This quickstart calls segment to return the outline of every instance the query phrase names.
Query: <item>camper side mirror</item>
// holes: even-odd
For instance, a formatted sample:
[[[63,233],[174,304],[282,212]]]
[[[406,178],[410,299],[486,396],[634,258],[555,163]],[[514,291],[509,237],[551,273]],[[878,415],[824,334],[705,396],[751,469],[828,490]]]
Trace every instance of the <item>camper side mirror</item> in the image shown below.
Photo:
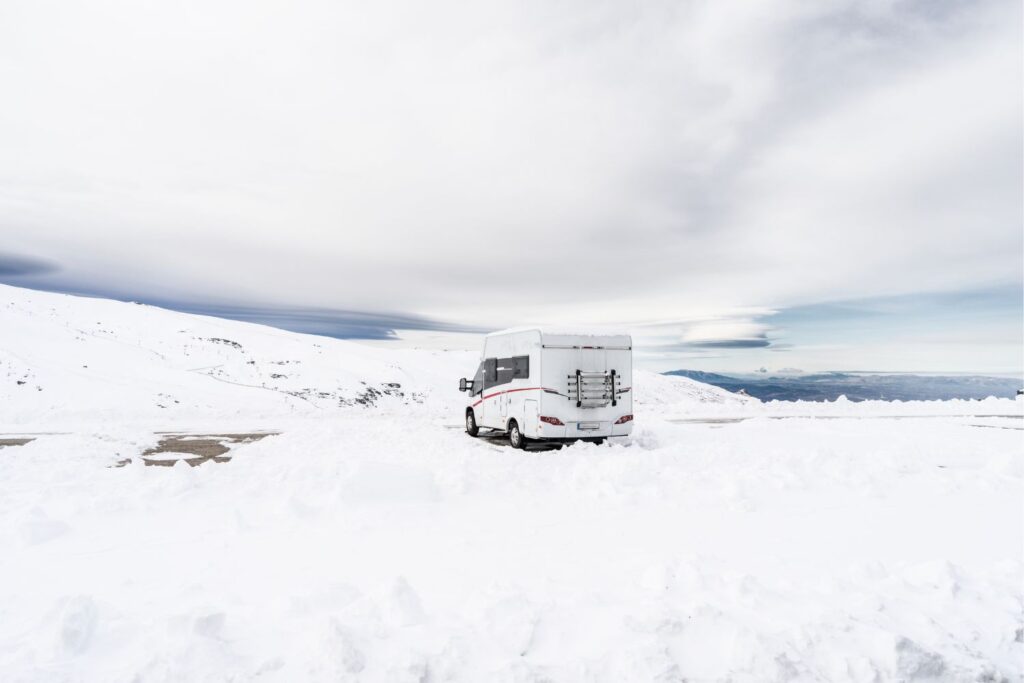
[[[459,383],[459,391],[464,392],[471,388],[472,382],[467,380],[466,378],[460,378]]]

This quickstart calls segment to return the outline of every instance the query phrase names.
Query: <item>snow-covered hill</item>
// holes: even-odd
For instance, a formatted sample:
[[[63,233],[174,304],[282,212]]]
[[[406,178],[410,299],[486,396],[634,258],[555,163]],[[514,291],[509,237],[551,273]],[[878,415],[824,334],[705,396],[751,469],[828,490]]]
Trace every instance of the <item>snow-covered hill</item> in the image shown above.
[[[638,413],[651,412],[658,414],[748,414],[757,409],[758,400],[686,378],[641,371],[634,371],[637,395],[635,408]]]
[[[458,377],[471,374],[478,361],[475,352],[382,347],[289,332],[264,326],[175,312],[143,305],[33,291],[0,285],[0,430],[12,431],[96,423],[144,423],[165,429],[208,425],[254,428],[290,419],[334,415],[353,408],[391,414],[425,416],[458,421],[465,398],[455,388]],[[763,402],[686,378],[661,375],[639,369],[634,371],[638,420],[645,415],[677,418],[787,416],[997,414],[1021,411],[1020,400],[882,402]]]
[[[330,414],[352,407],[370,407],[386,412],[451,415],[458,421],[464,396],[456,390],[457,379],[475,370],[476,354],[458,351],[382,348],[228,320],[185,314],[143,305],[33,291],[0,285],[0,424],[10,429],[42,424],[146,420],[171,425],[194,425],[227,420],[244,422]],[[719,412],[756,401],[683,378],[672,378],[637,370],[638,403],[656,410]]]
[[[766,404],[681,378],[635,372],[637,431],[621,443],[524,453],[462,432],[456,380],[477,364],[471,353],[378,348],[139,306],[0,287],[0,681],[570,681],[1021,681],[1024,530],[1021,402]],[[229,462],[149,468],[143,456],[168,438],[164,430],[189,430],[182,440],[240,430],[279,432],[252,442],[235,436]]]
[[[180,313],[142,305],[32,291],[0,285],[0,401],[3,424],[64,421],[156,419],[172,424],[190,421],[241,418],[249,420],[294,415],[310,415],[352,406],[375,406],[386,409],[438,401],[443,389],[450,389],[460,368],[472,363],[463,353],[386,351],[350,342],[292,333],[263,326]]]

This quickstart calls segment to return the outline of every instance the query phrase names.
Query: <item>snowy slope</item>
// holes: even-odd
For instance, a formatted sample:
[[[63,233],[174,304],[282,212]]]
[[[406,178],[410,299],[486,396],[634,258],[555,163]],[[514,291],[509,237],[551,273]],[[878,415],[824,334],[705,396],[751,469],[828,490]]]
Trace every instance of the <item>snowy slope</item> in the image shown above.
[[[748,413],[756,409],[758,400],[683,377],[665,375],[642,371],[635,371],[636,396],[635,407],[637,413],[652,412],[662,414],[729,414]]]
[[[501,442],[469,438],[458,426],[462,400],[454,381],[475,367],[474,354],[377,348],[138,306],[2,288],[0,298],[0,439],[33,431],[27,444],[0,448],[0,680],[5,681],[725,681],[1020,681],[1024,668],[1024,522],[1020,508],[1024,493],[1020,402],[764,404],[683,379],[636,372],[637,428],[632,438],[610,446],[583,444],[557,451],[514,452]],[[148,468],[139,456],[169,428],[221,433],[239,428],[281,432],[235,449],[230,463]]]
[[[172,423],[218,419],[313,415],[353,406],[392,408],[435,403],[471,361],[461,352],[389,352],[349,342],[292,333],[258,325],[178,313],[148,306],[38,292],[0,285],[0,422],[10,425],[40,422],[153,419]],[[437,382],[446,370],[445,383]]]
[[[458,377],[472,374],[478,360],[474,352],[380,347],[288,332],[264,326],[175,312],[148,306],[27,290],[0,285],[0,428],[9,431],[44,426],[85,424],[96,421],[198,426],[205,423],[247,425],[285,419],[332,415],[353,407],[388,412],[427,414],[458,421],[465,398],[455,390]],[[978,401],[850,402],[763,402],[686,378],[634,370],[636,413],[673,417],[897,415],[948,415],[1021,413],[1021,402],[1005,399]]]
[[[387,349],[321,337],[293,333],[259,325],[179,313],[148,306],[27,290],[0,285],[0,424],[11,429],[37,423],[148,420],[168,425],[329,415],[349,407],[373,407],[379,410],[425,412],[459,419],[464,396],[455,390],[458,378],[474,372],[477,355],[462,351]],[[729,408],[756,401],[683,378],[667,377],[637,370],[638,404],[680,412],[700,411],[701,406]]]

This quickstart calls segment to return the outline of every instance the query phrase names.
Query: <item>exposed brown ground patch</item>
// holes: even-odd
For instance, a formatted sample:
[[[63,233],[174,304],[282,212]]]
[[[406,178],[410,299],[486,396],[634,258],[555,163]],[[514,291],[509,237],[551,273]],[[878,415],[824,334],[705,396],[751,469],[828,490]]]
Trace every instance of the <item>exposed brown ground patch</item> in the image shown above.
[[[34,440],[34,438],[22,438],[0,438],[0,448],[11,446],[21,446],[26,444]]]
[[[171,467],[181,460],[194,467],[209,461],[221,463],[231,460],[230,451],[238,445],[254,442],[276,433],[270,432],[200,435],[196,434],[168,433],[164,434],[157,445],[143,452],[141,456],[146,466],[156,466]],[[128,464],[132,459],[127,459],[117,462],[118,467]]]

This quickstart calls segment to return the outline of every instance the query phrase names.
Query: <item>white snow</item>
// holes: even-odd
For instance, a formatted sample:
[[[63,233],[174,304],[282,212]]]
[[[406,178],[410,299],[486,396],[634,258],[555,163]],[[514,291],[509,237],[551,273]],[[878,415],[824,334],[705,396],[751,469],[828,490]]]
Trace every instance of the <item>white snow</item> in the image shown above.
[[[1024,542],[1021,402],[1007,400],[893,403],[765,404],[692,381],[636,372],[636,433],[621,443],[525,453],[463,433],[457,380],[477,365],[473,352],[389,350],[146,307],[0,287],[0,437],[35,437],[25,445],[0,448],[0,678],[4,681],[520,681],[1021,680],[1024,670]],[[208,434],[267,429],[281,433],[234,447],[230,463],[148,468],[138,456],[171,430]]]

